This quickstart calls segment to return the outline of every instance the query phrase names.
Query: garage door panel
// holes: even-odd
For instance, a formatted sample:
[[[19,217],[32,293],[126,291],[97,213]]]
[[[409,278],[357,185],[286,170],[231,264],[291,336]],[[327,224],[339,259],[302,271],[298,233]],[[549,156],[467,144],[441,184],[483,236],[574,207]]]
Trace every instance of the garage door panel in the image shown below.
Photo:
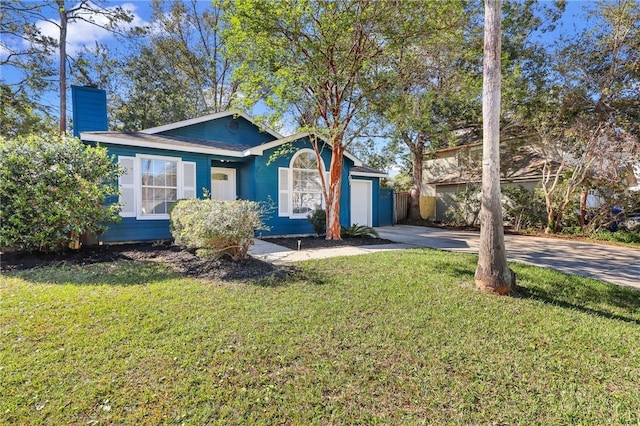
[[[354,179],[351,183],[351,224],[355,224],[372,226],[372,182],[363,180],[359,181]]]

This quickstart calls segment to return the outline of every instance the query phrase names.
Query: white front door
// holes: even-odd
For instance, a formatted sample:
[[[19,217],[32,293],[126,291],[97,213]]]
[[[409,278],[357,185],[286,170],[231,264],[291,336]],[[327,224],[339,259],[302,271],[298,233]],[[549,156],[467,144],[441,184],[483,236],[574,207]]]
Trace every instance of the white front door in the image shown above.
[[[231,168],[219,168],[211,167],[211,198],[219,200],[236,200],[237,196],[236,191],[236,170]]]
[[[350,204],[351,208],[351,224],[357,224],[361,225],[372,226],[372,182],[367,180],[361,180],[351,179],[351,200]]]

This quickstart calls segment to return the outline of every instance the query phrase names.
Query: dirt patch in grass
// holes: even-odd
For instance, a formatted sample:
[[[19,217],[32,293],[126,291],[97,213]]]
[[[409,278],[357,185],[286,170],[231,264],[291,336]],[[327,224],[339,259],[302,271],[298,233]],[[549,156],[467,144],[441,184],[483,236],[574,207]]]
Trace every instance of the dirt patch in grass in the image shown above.
[[[40,267],[62,265],[85,265],[118,261],[122,260],[137,261],[152,261],[167,264],[180,273],[191,277],[210,280],[238,280],[257,279],[271,277],[282,278],[293,271],[293,267],[278,266],[250,257],[244,260],[236,262],[227,257],[215,259],[199,257],[192,252],[170,245],[144,244],[128,244],[124,245],[107,245],[91,247],[84,247],[79,250],[58,254],[13,252],[0,255],[0,271],[4,272],[24,270]]]
[[[394,242],[386,239],[365,237],[355,237],[345,238],[341,240],[326,240],[324,237],[309,236],[305,237],[280,237],[264,238],[262,240],[275,244],[294,250],[298,250],[298,241],[300,241],[300,250],[330,248],[348,246],[378,245],[387,244],[394,244]]]

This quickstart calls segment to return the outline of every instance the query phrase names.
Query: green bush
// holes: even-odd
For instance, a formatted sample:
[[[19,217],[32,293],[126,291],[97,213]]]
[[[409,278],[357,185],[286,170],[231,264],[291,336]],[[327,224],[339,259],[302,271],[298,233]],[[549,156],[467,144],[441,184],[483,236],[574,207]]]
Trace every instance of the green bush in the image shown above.
[[[177,245],[187,248],[197,250],[198,255],[216,257],[227,254],[234,260],[246,259],[250,246],[254,243],[254,231],[259,230],[269,230],[261,220],[268,210],[262,203],[244,200],[229,201],[190,199],[177,201],[170,213],[171,231]]]
[[[502,188],[504,219],[512,226],[515,231],[528,230],[536,231],[543,228],[546,220],[546,212],[544,199],[534,191],[531,191],[520,185],[516,187],[507,186]]]
[[[341,236],[347,238],[379,238],[379,235],[376,230],[371,227],[364,225],[354,224],[348,227],[341,227]]]
[[[107,198],[118,194],[117,181],[120,169],[104,148],[89,147],[74,137],[51,135],[22,137],[10,140],[0,139],[0,246],[23,250],[59,251],[87,231],[99,234],[105,231],[107,222],[118,222],[120,206],[116,204],[105,205]]]
[[[308,221],[312,226],[314,230],[317,235],[324,235],[326,232],[326,211],[323,209],[318,209],[311,213],[307,217]]]
[[[631,244],[640,244],[640,231],[632,230],[621,230],[613,232],[606,230],[601,230],[596,232],[588,237],[595,240],[600,240],[618,242],[626,243]]]
[[[456,226],[475,226],[479,225],[479,218],[481,207],[481,191],[479,187],[475,185],[470,185],[461,190],[448,196],[450,205],[445,214],[447,223]]]

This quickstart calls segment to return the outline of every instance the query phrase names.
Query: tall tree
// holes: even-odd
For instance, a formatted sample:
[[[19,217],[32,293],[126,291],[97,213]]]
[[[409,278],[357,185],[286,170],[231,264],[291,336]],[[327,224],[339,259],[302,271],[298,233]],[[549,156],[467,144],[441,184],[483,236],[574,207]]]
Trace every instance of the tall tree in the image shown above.
[[[546,77],[542,90],[536,91],[530,100],[522,105],[519,115],[522,125],[532,130],[538,137],[533,146],[544,159],[542,186],[547,212],[547,232],[561,231],[567,213],[577,201],[580,205],[579,221],[582,227],[586,226],[586,202],[588,189],[601,187],[603,197],[611,194],[619,185],[626,169],[639,160],[640,146],[640,5],[637,0],[618,0],[614,2],[595,2],[587,13],[593,25],[570,38],[559,42],[556,50],[549,58],[551,72]]]
[[[222,11],[219,0],[211,1],[205,8],[196,0],[175,0],[168,2],[164,0],[152,0],[153,16],[152,25],[155,29],[151,35],[151,45],[156,55],[166,58],[167,62],[172,63],[180,74],[192,87],[190,100],[194,103],[199,114],[223,111],[228,109],[237,93],[237,83],[231,81],[232,63],[226,54],[226,49],[222,39],[222,34],[226,27],[226,23],[222,18]]]
[[[35,24],[41,12],[42,4],[38,2],[15,1],[0,3],[0,64],[3,68],[8,67],[16,67],[24,71],[22,79],[17,82],[15,92],[22,92],[29,87],[33,89],[36,94],[48,86],[51,77],[55,75],[54,57],[56,40],[42,33],[41,29]]]
[[[81,0],[72,2],[64,0],[49,0],[43,3],[26,0],[15,0],[9,4],[2,3],[2,28],[3,35],[2,48],[10,53],[3,60],[3,65],[10,65],[21,69],[25,75],[24,82],[32,88],[32,93],[36,94],[50,88],[56,83],[59,94],[59,133],[66,133],[67,123],[66,115],[67,101],[66,96],[68,80],[67,72],[71,58],[67,51],[67,36],[69,25],[81,22],[109,31],[115,31],[118,24],[122,22],[131,22],[132,15],[120,6],[108,7],[104,1]],[[57,37],[45,34],[44,24],[52,25],[58,29]],[[56,71],[52,55],[58,51],[58,66]]]
[[[51,133],[56,126],[49,116],[40,112],[38,106],[28,98],[24,92],[15,92],[12,87],[4,83],[0,83],[0,137],[11,139],[21,136],[26,136],[32,134],[42,135]]]
[[[475,284],[481,290],[498,294],[508,294],[513,292],[516,286],[515,273],[509,269],[506,257],[500,189],[500,121],[501,89],[501,0],[485,0],[484,58],[483,63],[483,166],[481,208],[480,216],[481,224],[478,262],[475,274]]]
[[[410,15],[404,18],[402,22],[411,22],[415,30],[412,36],[399,38],[389,51],[387,76],[389,88],[383,92],[374,93],[374,102],[384,120],[391,129],[390,137],[393,145],[402,144],[410,151],[412,169],[411,174],[409,218],[420,219],[420,201],[422,181],[423,161],[427,149],[435,150],[452,142],[453,130],[478,122],[480,80],[479,67],[472,64],[481,56],[478,47],[478,26],[474,25],[473,5],[450,1],[446,2],[407,2],[406,12]],[[417,22],[409,16],[421,16]]]
[[[293,111],[303,128],[327,139],[331,143],[332,151],[328,185],[321,172],[327,215],[327,239],[340,239],[340,203],[343,157],[346,148],[361,134],[367,93],[378,88],[375,75],[381,64],[385,42],[381,25],[386,22],[393,3],[368,0],[349,0],[345,1],[319,0],[293,1],[240,0],[228,3],[224,15],[231,23],[227,34],[228,50],[242,61],[235,73],[247,105],[251,106],[262,100],[279,115]],[[320,155],[320,145],[315,144],[316,154]]]
[[[221,8],[217,1],[207,3],[194,0],[174,0],[170,1],[154,0],[152,4],[152,17],[148,27],[139,28],[122,38],[122,45],[127,49],[124,54],[100,46],[82,53],[82,74],[77,81],[84,84],[93,82],[109,89],[109,111],[111,128],[122,130],[137,130],[217,112],[228,110],[237,94],[237,84],[230,80],[233,64],[226,54],[226,47],[222,40],[222,33],[226,24],[221,15]]]

